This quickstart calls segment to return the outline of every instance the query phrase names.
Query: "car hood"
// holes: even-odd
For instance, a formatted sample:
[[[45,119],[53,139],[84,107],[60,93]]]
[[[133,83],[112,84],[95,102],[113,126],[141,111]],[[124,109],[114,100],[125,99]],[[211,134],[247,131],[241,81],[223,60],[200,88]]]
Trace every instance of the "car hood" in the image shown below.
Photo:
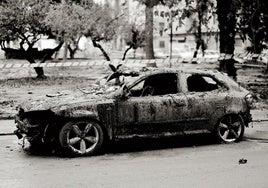
[[[84,105],[82,106],[94,104],[107,102],[114,99],[115,93],[114,91],[105,91],[101,89],[94,89],[92,88],[88,90],[84,90],[78,89],[74,91],[64,91],[51,94],[45,94],[45,95],[34,98],[29,99],[25,101],[18,106],[18,108],[23,110],[25,112],[30,111],[34,111],[49,110],[56,111],[63,107],[65,108],[69,107],[72,108],[76,106],[78,107],[82,105]]]

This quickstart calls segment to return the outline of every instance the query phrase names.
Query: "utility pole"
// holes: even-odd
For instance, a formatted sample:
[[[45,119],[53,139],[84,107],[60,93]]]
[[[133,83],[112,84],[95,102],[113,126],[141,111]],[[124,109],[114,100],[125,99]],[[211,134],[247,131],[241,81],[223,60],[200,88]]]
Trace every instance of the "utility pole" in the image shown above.
[[[172,51],[173,43],[172,45],[173,39],[173,20],[171,17],[170,28],[170,59],[172,59]]]
[[[169,58],[170,60],[172,59],[173,45],[173,17],[177,16],[176,15],[174,11],[173,13],[172,9],[170,12],[170,21],[169,25],[170,29],[170,53]],[[170,69],[172,66],[171,60],[170,63]]]

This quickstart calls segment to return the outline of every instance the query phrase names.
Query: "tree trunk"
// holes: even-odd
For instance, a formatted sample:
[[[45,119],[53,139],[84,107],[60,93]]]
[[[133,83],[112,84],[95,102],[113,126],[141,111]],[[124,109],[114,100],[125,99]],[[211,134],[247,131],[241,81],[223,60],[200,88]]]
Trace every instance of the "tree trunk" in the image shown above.
[[[45,79],[46,77],[44,73],[43,67],[35,67],[34,69],[37,75],[36,78],[41,79]],[[25,56],[27,61],[31,63],[29,64],[33,64],[37,62],[32,58],[31,54],[29,54],[26,50],[25,52]]]
[[[199,9],[198,14],[199,18],[198,29],[197,33],[195,33],[196,43],[196,47],[195,51],[193,55],[193,58],[196,58],[198,54],[198,51],[200,47],[202,44],[202,31],[201,26],[202,28],[201,23],[201,18],[202,20],[201,16],[201,12]],[[197,63],[196,59],[194,62],[194,60],[191,62],[196,64]]]
[[[132,49],[133,45],[131,45],[125,50],[122,60],[125,60],[126,55],[129,50]]]
[[[196,58],[198,54],[198,50],[200,49],[201,46],[202,52],[203,54],[205,49],[204,44],[204,42],[202,38],[202,21],[203,13],[201,9],[199,10],[198,11],[198,20],[197,33],[195,34],[196,42],[196,48],[194,53],[193,58]]]
[[[70,55],[70,59],[74,59],[75,51],[76,53],[77,49],[78,48],[72,49],[70,45],[68,45],[69,55]]]
[[[153,7],[150,7],[146,6],[145,12],[146,14],[145,19],[145,30],[147,34],[145,47],[146,57],[148,59],[154,59],[153,42]]]
[[[34,68],[37,75],[37,77],[35,78],[43,79],[47,78],[46,77],[44,73],[43,67],[36,67]]]
[[[63,56],[63,61],[65,62],[67,59],[68,46],[66,42],[65,42]]]
[[[62,47],[63,43],[64,42],[60,42],[58,46],[53,49],[46,49],[46,53],[43,58],[40,62],[41,63],[43,63],[57,51]],[[30,46],[27,50],[26,52],[22,46],[21,44],[21,48],[24,52],[25,59],[31,64],[36,63],[35,59],[33,58],[33,54],[30,52],[32,51],[32,47]],[[34,69],[37,75],[37,78],[43,79],[47,78],[46,77],[44,73],[43,67],[35,67]]]
[[[153,59],[155,58],[154,54],[153,39],[153,5],[153,1],[151,1],[146,5],[145,10],[145,29],[146,33],[145,46],[146,59]],[[153,64],[149,64],[146,66],[151,66],[156,67],[156,65],[154,62]]]
[[[81,38],[81,36],[79,36],[78,40],[72,39],[72,43],[74,46],[74,48],[72,48],[71,44],[68,44],[67,47],[69,51],[70,57],[70,59],[74,59],[74,56],[76,52],[79,48],[79,46],[78,45]]]
[[[220,33],[220,53],[232,55],[234,54],[235,38],[236,17],[237,6],[236,8],[233,1],[233,0],[217,0],[217,10],[218,18]],[[219,71],[227,73],[228,75],[229,76],[235,79],[236,79],[236,69],[234,65],[235,61],[234,59],[225,59],[220,61],[220,64]]]
[[[106,52],[103,48],[98,42],[93,39],[92,40],[93,46],[99,48],[103,54],[107,61],[110,61],[110,58]]]

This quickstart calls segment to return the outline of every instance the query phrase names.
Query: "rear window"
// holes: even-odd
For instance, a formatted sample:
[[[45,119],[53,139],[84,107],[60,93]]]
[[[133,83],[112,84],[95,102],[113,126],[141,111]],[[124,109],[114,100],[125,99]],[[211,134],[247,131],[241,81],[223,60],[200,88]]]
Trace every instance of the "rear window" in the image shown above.
[[[188,75],[187,78],[187,83],[188,91],[193,92],[203,92],[216,90],[220,88],[222,88],[222,84],[219,82],[213,77],[206,75],[192,74],[194,75]]]

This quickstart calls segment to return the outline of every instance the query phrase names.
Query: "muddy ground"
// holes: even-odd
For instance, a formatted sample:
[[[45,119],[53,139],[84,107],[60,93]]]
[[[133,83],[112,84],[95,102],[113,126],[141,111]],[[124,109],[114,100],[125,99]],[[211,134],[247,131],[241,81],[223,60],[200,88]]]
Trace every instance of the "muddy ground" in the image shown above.
[[[4,69],[0,70],[0,117],[8,117],[13,116],[16,111],[16,106],[22,101],[42,95],[53,93],[56,93],[63,90],[75,90],[78,88],[84,88],[88,87],[98,79],[111,72],[108,66],[96,66],[92,67],[64,67],[44,68],[46,76],[47,74],[47,79],[43,80],[35,79],[35,73],[33,68],[22,68]],[[248,67],[237,65],[238,81],[240,84],[250,90],[255,95],[255,109],[268,109],[268,74],[264,68]],[[181,67],[192,68],[196,67],[200,69],[217,69],[218,65],[215,63],[189,64],[176,63],[171,66],[179,69]],[[0,61],[2,63],[18,63],[18,61],[10,60]],[[168,65],[157,65],[160,67],[165,67]],[[24,61],[20,61],[20,63],[28,63]],[[132,69],[138,67],[130,66]]]

